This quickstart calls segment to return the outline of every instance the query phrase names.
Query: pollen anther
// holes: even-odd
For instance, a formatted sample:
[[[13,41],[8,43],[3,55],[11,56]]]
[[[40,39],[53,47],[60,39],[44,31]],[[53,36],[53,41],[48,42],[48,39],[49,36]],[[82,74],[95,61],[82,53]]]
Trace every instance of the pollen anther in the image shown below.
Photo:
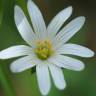
[[[52,47],[52,45],[50,41],[46,40],[42,41],[38,41],[36,46],[35,51],[36,54],[39,59],[45,60],[49,57],[50,57],[53,52]]]

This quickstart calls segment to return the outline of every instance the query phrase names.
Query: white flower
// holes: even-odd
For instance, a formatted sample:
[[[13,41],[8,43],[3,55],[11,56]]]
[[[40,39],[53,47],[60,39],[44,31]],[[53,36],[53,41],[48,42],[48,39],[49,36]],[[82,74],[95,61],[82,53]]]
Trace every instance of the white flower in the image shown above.
[[[10,67],[12,72],[21,72],[28,69],[33,67],[36,66],[36,73],[40,91],[43,95],[47,95],[50,90],[51,86],[50,76],[49,71],[50,71],[52,78],[56,87],[60,89],[64,89],[66,85],[65,79],[64,78],[63,73],[61,68],[64,68],[77,71],[80,71],[84,69],[84,63],[76,59],[67,56],[64,54],[70,55],[74,55],[82,57],[92,57],[94,54],[94,52],[89,49],[82,46],[70,43],[66,43],[76,32],[80,30],[80,29],[83,25],[85,21],[85,17],[81,16],[73,20],[63,28],[61,29],[62,26],[67,19],[71,16],[72,12],[72,8],[71,6],[63,10],[57,15],[56,15],[47,28],[46,29],[45,23],[43,19],[43,17],[38,7],[30,0],[28,0],[27,8],[31,19],[33,28],[32,28],[28,22],[28,21],[22,10],[19,6],[15,6],[15,8],[14,12],[15,12],[14,16],[16,25],[19,32],[22,37],[29,45],[30,46],[24,45],[20,45],[11,47],[0,52],[0,59],[7,59],[15,57],[24,56],[19,59],[13,62]]]

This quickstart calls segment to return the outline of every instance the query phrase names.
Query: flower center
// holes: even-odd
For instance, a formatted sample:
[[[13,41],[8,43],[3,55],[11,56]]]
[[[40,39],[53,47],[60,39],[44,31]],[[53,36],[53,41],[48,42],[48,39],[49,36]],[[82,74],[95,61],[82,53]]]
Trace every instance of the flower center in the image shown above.
[[[52,45],[50,41],[46,40],[42,41],[38,41],[36,47],[35,52],[38,58],[42,60],[45,60],[52,55],[53,51],[52,49]]]

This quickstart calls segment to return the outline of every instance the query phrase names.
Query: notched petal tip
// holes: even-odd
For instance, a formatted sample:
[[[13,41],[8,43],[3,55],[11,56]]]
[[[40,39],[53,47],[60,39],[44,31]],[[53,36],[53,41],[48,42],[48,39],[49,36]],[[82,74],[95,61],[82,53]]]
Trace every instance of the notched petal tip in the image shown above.
[[[16,66],[13,65],[15,64],[10,64],[10,71],[13,73],[17,73],[19,71],[16,70]]]
[[[94,51],[93,51],[89,49],[89,56],[87,57],[93,57],[95,55]]]
[[[84,16],[80,16],[75,19],[73,20],[79,24],[79,28],[77,29],[81,29],[83,26],[85,22],[86,18]]]
[[[63,10],[65,11],[66,10],[71,16],[73,9],[73,7],[72,6],[69,6]]]
[[[77,17],[82,23],[82,27],[84,25],[86,18],[83,16],[79,16],[81,17]]]
[[[17,9],[21,8],[17,5],[15,5],[14,9],[14,13]]]
[[[14,7],[14,19],[17,26],[21,23],[24,18],[24,14],[21,8],[17,5]],[[19,19],[18,20],[18,18],[19,18]]]
[[[77,71],[83,71],[85,69],[85,65],[83,63],[78,69]]]
[[[64,83],[61,87],[57,88],[60,90],[64,90],[65,89],[67,85],[65,81]]]
[[[2,59],[4,59],[2,55],[2,51],[0,51],[0,59],[4,60]]]
[[[30,7],[30,4],[35,5],[35,4],[32,0],[28,0],[27,5],[28,6]]]
[[[21,8],[17,5],[15,5],[14,10],[14,16],[18,14],[21,10]]]
[[[10,71],[13,73],[19,73],[24,71],[21,71],[15,68],[15,65],[14,67],[12,63],[10,66]]]
[[[73,7],[72,6],[68,6],[66,9],[71,11],[72,12],[73,11]]]
[[[69,16],[72,14],[73,8],[72,6],[68,6],[68,7],[62,10],[63,11],[65,12],[63,13],[67,12],[67,14],[71,14]]]
[[[28,0],[27,3],[28,6],[29,4],[31,1],[32,0]]]
[[[0,51],[0,59],[3,60],[8,59],[7,54],[6,55],[5,50],[1,50],[3,51]]]
[[[40,93],[44,96],[47,96],[49,94],[50,90],[47,92],[42,92]]]
[[[94,56],[95,55],[94,51],[93,51],[90,49],[85,47],[85,50],[84,50],[86,54],[85,56],[86,58],[90,58]]]
[[[74,67],[75,70],[73,71],[83,71],[85,69],[85,65],[82,61],[78,61],[78,65],[77,65],[75,69]]]

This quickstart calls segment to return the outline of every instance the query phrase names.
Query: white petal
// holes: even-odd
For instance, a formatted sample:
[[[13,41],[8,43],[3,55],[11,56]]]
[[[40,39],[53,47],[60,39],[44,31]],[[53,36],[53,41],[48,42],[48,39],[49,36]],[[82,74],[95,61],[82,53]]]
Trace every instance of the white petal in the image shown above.
[[[61,48],[57,50],[57,54],[70,54],[79,56],[84,57],[90,57],[94,56],[94,52],[87,48],[76,44],[64,44]]]
[[[34,29],[36,34],[38,37],[39,38],[44,38],[46,35],[46,28],[45,23],[43,19],[43,17],[38,7],[30,0],[28,0],[28,7],[27,5],[28,9],[31,19],[33,26]]]
[[[80,71],[84,69],[84,63],[76,59],[74,59],[70,57],[59,55],[55,56],[54,58],[50,58],[49,61],[51,63],[55,64],[60,67],[61,67],[72,70],[76,71]]]
[[[0,59],[7,59],[15,57],[27,55],[32,53],[33,52],[32,48],[24,45],[19,45],[17,46],[13,46],[6,49],[2,51],[0,51]]]
[[[43,95],[47,95],[49,93],[51,86],[50,78],[49,75],[49,71],[47,66],[42,64],[38,64],[36,67],[36,71],[38,83],[39,85],[40,91]]]
[[[75,33],[79,31],[84,24],[85,20],[85,17],[81,16],[82,17],[79,17],[73,20],[60,31],[57,35],[54,41],[55,42],[54,45],[57,44],[57,47],[61,47],[61,45],[68,41],[74,34],[75,36]],[[58,41],[58,45],[57,43]]]
[[[49,67],[51,73],[55,86],[59,89],[64,89],[66,87],[66,83],[64,79],[63,73],[61,69],[61,68],[58,67],[54,65],[50,64]]]
[[[15,6],[14,13],[15,11],[14,16],[15,22],[18,30],[22,37],[28,44],[32,46],[33,44],[33,40],[35,39],[35,35],[30,25],[27,20],[27,19],[24,14],[22,10],[19,6]]]
[[[72,13],[72,7],[68,7],[65,9],[60,12],[58,12],[60,13],[56,15],[49,25],[47,29],[49,37],[52,36],[56,35],[56,34],[64,23],[71,15]]]
[[[34,66],[37,64],[33,62],[31,57],[30,56],[26,56],[26,57],[21,58],[13,62],[10,66],[11,71],[15,73],[17,72],[21,72],[30,68],[34,67]]]

